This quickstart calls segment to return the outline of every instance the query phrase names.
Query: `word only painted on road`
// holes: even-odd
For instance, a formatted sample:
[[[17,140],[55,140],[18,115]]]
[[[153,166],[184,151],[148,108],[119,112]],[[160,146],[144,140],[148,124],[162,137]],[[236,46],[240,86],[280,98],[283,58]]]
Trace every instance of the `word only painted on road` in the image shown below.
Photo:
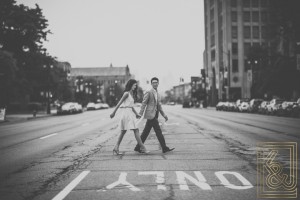
[[[241,174],[237,172],[225,171],[219,171],[214,173],[219,180],[220,184],[227,188],[237,190],[243,190],[253,188],[253,185],[245,178]],[[211,186],[207,182],[207,181],[203,175],[200,171],[194,171],[195,177],[192,176],[182,171],[175,171],[177,178],[178,185],[180,190],[190,190],[188,185],[187,180],[197,186],[203,190],[212,190]],[[102,191],[110,190],[116,187],[118,188],[122,187],[126,187],[130,190],[135,192],[142,191],[141,189],[135,186],[127,181],[127,172],[121,172],[118,180],[106,186],[106,190],[97,190]],[[159,190],[167,190],[165,183],[164,171],[143,171],[138,173],[138,175],[149,176],[154,176],[158,191]],[[240,181],[241,185],[236,185],[230,182],[225,176],[233,176]]]
[[[253,188],[253,185],[245,178],[241,174],[237,172],[225,171],[218,171],[214,173],[219,180],[221,185],[227,188],[237,190],[244,190]],[[182,171],[175,171],[177,178],[178,185],[180,190],[190,190],[189,188],[188,181],[192,183],[199,188],[203,190],[210,191],[212,190],[211,186],[207,182],[207,181],[203,175],[200,171],[194,171],[195,176],[192,176]],[[127,180],[128,172],[120,172],[118,179],[114,182],[96,191],[101,192],[105,192],[114,189],[127,188],[134,192],[138,192],[142,190]],[[63,200],[91,171],[84,171],[79,175],[59,193],[51,200]],[[165,182],[165,176],[163,171],[142,171],[138,172],[139,176],[155,176],[155,182],[157,186],[157,190],[168,191]],[[226,177],[237,180],[241,183],[237,185],[230,182]]]

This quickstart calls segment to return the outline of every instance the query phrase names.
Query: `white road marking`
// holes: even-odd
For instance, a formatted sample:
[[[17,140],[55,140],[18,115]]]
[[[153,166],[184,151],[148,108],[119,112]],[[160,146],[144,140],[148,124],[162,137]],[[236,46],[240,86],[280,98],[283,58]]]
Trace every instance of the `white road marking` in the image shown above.
[[[179,126],[179,123],[163,123],[167,126],[169,126],[174,125]]]
[[[165,185],[164,172],[160,171],[146,171],[142,172],[138,172],[139,175],[156,175],[156,183],[158,184],[157,187],[158,190],[164,190],[166,191],[167,189]]]
[[[65,198],[81,181],[91,172],[89,171],[84,171],[68,185],[58,194],[51,200],[61,200]]]
[[[131,184],[126,180],[127,174],[126,172],[121,172],[120,177],[119,175],[119,180],[107,186],[106,185],[106,189],[111,189],[119,185],[124,185],[132,191],[141,191],[140,189]]]
[[[40,138],[38,139],[44,139],[57,135],[57,133],[54,133]]]
[[[189,189],[188,185],[185,179],[187,179],[196,185],[200,188],[204,190],[212,190],[212,189],[209,184],[206,183],[207,181],[200,171],[194,171],[195,174],[198,179],[198,180],[186,173],[182,171],[177,171],[176,170],[177,180],[179,184],[180,190],[189,190]]]
[[[228,188],[232,189],[236,189],[239,190],[252,188],[254,186],[251,183],[240,174],[238,172],[222,171],[217,171],[219,172],[215,172],[215,174],[219,179],[221,182],[221,184]],[[224,175],[225,174],[233,175],[239,180],[240,180],[243,185],[244,186],[239,186],[231,184],[226,178]]]

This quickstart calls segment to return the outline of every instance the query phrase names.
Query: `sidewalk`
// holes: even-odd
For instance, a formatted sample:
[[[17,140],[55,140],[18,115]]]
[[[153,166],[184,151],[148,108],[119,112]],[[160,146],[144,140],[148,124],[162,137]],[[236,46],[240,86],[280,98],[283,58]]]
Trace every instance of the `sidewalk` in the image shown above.
[[[34,119],[40,118],[47,117],[51,116],[56,115],[56,110],[51,110],[51,114],[47,114],[46,112],[38,112],[34,118],[33,114],[28,113],[24,114],[7,114],[6,117],[5,121],[0,121],[0,124],[5,124],[9,122],[10,123],[18,122]]]

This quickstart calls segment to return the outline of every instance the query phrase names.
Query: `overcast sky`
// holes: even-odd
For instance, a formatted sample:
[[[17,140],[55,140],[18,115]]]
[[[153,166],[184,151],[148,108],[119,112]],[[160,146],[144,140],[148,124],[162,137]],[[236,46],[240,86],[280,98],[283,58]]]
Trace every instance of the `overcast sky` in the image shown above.
[[[179,84],[179,78],[183,77],[186,83],[190,81],[190,76],[199,76],[203,63],[203,52],[205,47],[204,40],[204,15],[203,0],[84,0],[17,0],[18,3],[22,3],[32,8],[36,2],[43,10],[45,18],[49,20],[49,29],[54,33],[48,37],[49,42],[44,44],[51,56],[55,56],[61,61],[66,61],[70,62],[72,67],[104,67],[108,66],[112,63],[113,66],[124,66],[129,65],[131,71],[140,82],[141,87],[146,88],[146,80],[150,80],[152,76],[157,76],[160,80],[159,91],[163,91]]]

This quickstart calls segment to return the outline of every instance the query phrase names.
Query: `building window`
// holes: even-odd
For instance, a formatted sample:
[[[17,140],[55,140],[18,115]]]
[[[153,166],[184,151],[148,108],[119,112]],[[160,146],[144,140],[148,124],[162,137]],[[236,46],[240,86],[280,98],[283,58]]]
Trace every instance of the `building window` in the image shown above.
[[[237,26],[232,26],[232,38],[237,38]]]
[[[214,19],[214,9],[213,7],[210,11],[210,16],[211,20]]]
[[[238,43],[232,43],[232,54],[236,54],[234,55],[238,54]]]
[[[244,55],[247,56],[248,56],[251,46],[251,43],[244,43]]]
[[[250,12],[248,11],[244,11],[243,14],[244,22],[250,22]]]
[[[211,36],[211,47],[215,45],[215,35],[213,33]]]
[[[239,71],[238,64],[238,60],[237,59],[233,59],[232,62],[232,72],[238,72]]]
[[[222,1],[220,0],[218,0],[218,14],[220,15],[222,12]]]
[[[231,7],[237,7],[237,0],[231,0]]]
[[[257,0],[252,0],[252,8],[258,8],[259,6],[259,1]]]
[[[211,53],[211,61],[215,61],[215,50],[212,50]]]
[[[267,22],[268,18],[268,16],[267,12],[261,12],[261,20],[263,23]]]
[[[250,0],[243,0],[243,4],[244,8],[250,8]]]
[[[244,26],[244,38],[245,38],[249,39],[251,34],[250,31],[250,26]]]
[[[268,5],[268,0],[261,0],[261,6],[263,7],[267,7]]]
[[[265,26],[262,26],[261,29],[262,38],[265,39],[267,38],[267,31]]]
[[[231,11],[231,18],[232,22],[237,22],[237,12],[235,11]]]
[[[254,22],[258,22],[259,20],[259,12],[257,11],[253,11],[252,14],[252,21]]]
[[[211,34],[214,34],[214,29],[215,31],[214,27],[215,28],[213,20],[210,25],[210,30]]]
[[[253,26],[252,29],[253,33],[251,34],[253,34],[253,38],[258,39],[259,37],[259,27],[257,26]]]

